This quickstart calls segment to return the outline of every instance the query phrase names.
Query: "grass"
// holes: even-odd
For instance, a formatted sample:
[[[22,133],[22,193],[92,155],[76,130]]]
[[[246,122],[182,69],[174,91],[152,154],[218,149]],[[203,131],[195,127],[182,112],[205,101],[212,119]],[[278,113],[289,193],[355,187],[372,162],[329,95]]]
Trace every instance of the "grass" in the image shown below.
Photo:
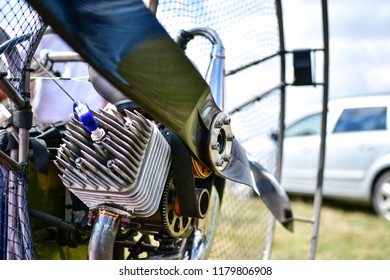
[[[230,188],[226,188],[221,208],[221,214],[218,220],[216,231],[216,235],[212,247],[212,252],[209,259],[221,259],[225,260],[240,259],[261,259],[266,233],[266,226],[268,222],[269,212],[265,207],[261,200],[257,197],[245,198],[237,198]]]
[[[327,200],[325,200],[322,206],[319,232],[317,243],[315,259],[320,260],[390,260],[390,222],[376,216],[369,206],[360,206]],[[217,232],[210,259],[261,259],[268,223],[269,212],[258,197],[239,199],[227,188],[224,197]],[[278,223],[276,224],[271,255],[271,260],[305,260],[309,258],[310,242],[312,231],[312,223],[294,221],[294,232],[289,232]],[[290,197],[294,216],[300,216],[309,218],[313,217],[313,198]]]
[[[321,219],[316,258],[320,260],[390,260],[390,222],[376,216],[369,207],[357,206],[329,201],[324,201],[321,213]],[[210,259],[261,259],[269,213],[259,198],[255,197],[244,199],[237,199],[233,193],[227,187],[222,206],[221,215],[218,225],[217,234]],[[271,257],[272,260],[304,260],[308,258],[312,225],[296,221],[294,225],[294,232],[287,231],[278,222],[276,226]],[[42,244],[38,257],[45,259],[62,259],[64,254],[66,259],[86,259],[85,250],[62,248],[48,244]],[[294,216],[313,217],[312,199],[296,197],[290,197]],[[44,204],[54,200],[52,193],[56,188],[55,184],[49,188],[37,191],[40,195],[39,203]],[[30,188],[30,193],[34,190]]]
[[[322,207],[318,240],[316,250],[316,259],[321,260],[390,260],[390,222],[376,216],[373,212],[370,207],[358,206],[325,200]],[[294,233],[286,231],[283,227],[278,224],[276,225],[271,259],[280,260],[300,260],[307,259],[309,255],[310,244],[310,240],[312,233],[312,224],[297,221],[294,225]],[[305,198],[293,197],[291,200],[294,213],[295,216],[313,217],[313,208],[312,199]]]

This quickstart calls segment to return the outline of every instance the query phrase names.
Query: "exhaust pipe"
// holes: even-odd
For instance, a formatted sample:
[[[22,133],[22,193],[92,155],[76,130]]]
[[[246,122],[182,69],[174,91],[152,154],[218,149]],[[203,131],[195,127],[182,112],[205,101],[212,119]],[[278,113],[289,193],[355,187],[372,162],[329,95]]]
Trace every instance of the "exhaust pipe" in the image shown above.
[[[208,208],[210,199],[210,195],[208,190],[207,189],[197,188],[195,190],[195,195],[197,203],[197,210],[198,214],[197,216],[202,219],[205,218]]]
[[[104,209],[99,209],[99,214],[97,219],[93,227],[91,234],[88,251],[88,258],[91,260],[113,260],[114,242],[119,229],[120,221],[120,215],[111,211]]]

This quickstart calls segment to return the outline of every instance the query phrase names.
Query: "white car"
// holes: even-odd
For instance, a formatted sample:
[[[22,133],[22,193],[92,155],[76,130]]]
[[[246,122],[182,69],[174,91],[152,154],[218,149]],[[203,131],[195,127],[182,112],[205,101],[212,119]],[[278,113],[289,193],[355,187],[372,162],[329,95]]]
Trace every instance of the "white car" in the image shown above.
[[[390,114],[388,113],[390,105],[390,95],[371,96],[347,98],[330,100],[328,104],[328,110],[325,165],[324,172],[323,193],[325,197],[329,197],[371,204],[378,215],[390,220]],[[313,194],[315,190],[317,182],[319,155],[322,105],[318,104],[303,110],[293,121],[286,125],[283,151],[282,174],[281,183],[288,193]]]

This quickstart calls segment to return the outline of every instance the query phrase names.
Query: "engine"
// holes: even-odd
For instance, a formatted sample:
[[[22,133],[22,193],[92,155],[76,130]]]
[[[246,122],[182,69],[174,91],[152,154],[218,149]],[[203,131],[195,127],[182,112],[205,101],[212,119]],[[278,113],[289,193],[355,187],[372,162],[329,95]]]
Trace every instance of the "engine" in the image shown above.
[[[67,125],[67,135],[57,154],[56,164],[61,173],[60,178],[65,186],[91,209],[95,209],[106,206],[116,209],[116,212],[132,217],[138,217],[143,218],[153,216],[159,207],[171,165],[171,159],[170,146],[156,125],[139,113],[125,110],[122,115],[114,107],[97,112],[93,112],[93,117],[97,122],[98,128],[91,132],[87,125],[75,117]],[[99,135],[95,135],[97,130]]]

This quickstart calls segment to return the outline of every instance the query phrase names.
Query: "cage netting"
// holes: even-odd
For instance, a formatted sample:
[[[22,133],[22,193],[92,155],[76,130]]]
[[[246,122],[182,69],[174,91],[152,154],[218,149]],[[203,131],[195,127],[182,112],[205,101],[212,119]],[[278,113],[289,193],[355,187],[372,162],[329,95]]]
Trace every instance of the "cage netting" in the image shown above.
[[[216,31],[223,42],[226,52],[226,74],[231,75],[241,72],[269,57],[278,54],[280,49],[279,32],[276,4],[275,0],[226,0],[222,1],[206,0],[159,0],[156,17],[174,39],[181,29],[188,29],[196,27],[209,27]],[[257,259],[262,257],[270,213],[258,197],[247,187],[229,182],[224,197],[218,228],[210,258],[215,259]],[[0,62],[1,76],[9,81],[21,96],[27,95],[25,74],[28,69],[34,48],[44,27],[40,17],[24,0],[0,0]],[[27,187],[25,171],[13,171],[3,162],[1,166],[0,205],[0,259],[30,259],[34,257],[30,233],[26,197]],[[274,90],[231,114],[234,132],[240,143],[272,173],[276,171],[276,161],[277,150],[274,142],[269,142],[268,134],[278,129],[280,113],[280,90]],[[197,37],[187,46],[187,54],[203,75],[207,72],[212,45],[205,38]],[[256,94],[262,95],[260,88]]]
[[[275,1],[265,0],[244,0],[240,1],[232,0],[216,1],[194,0],[190,1],[170,0],[160,0],[158,5],[157,16],[161,23],[172,37],[176,37],[179,31],[197,27],[208,27],[213,29],[217,32],[223,43],[226,51],[226,70],[228,73],[254,63],[279,51],[279,34],[278,20],[276,14],[276,6]],[[207,56],[211,53],[207,51],[207,45],[205,41],[195,43],[189,48],[187,53],[190,57],[194,57],[195,64],[203,56]]]
[[[19,0],[0,0],[0,79],[7,79],[10,84],[14,89],[24,100],[28,101],[29,95],[29,77],[26,77],[35,45],[38,41],[40,36],[40,32],[44,27],[40,17],[25,1]],[[21,169],[16,171],[12,169],[4,163],[0,164],[1,171],[0,190],[0,259],[30,259],[34,258],[33,247],[31,237],[27,204],[27,186],[25,162],[20,162]],[[13,147],[9,149],[2,147],[9,156],[16,161],[18,161],[18,155],[17,148]],[[12,125],[12,123],[6,124],[9,129],[2,129],[1,134],[1,144],[3,145],[8,137],[5,137]],[[13,110],[13,104],[4,99],[2,101],[11,110]]]

